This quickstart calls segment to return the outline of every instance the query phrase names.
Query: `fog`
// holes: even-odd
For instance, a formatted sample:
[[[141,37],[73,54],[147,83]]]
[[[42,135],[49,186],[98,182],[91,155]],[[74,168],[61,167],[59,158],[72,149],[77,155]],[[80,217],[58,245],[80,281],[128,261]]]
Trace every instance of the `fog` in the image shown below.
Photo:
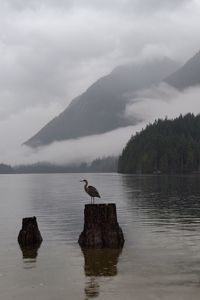
[[[10,152],[6,152],[4,157],[4,161],[13,164],[28,164],[38,162],[50,162],[58,164],[65,164],[73,162],[73,163],[90,162],[95,159],[99,157],[114,155],[118,155],[125,144],[131,135],[133,131],[133,127],[128,127],[124,128],[121,128],[117,130],[96,136],[90,136],[78,139],[52,143],[51,145],[42,147],[36,150],[32,150],[32,149],[25,146],[21,147],[15,148]],[[138,130],[141,128],[141,125],[137,126]]]
[[[155,119],[168,117],[169,118],[173,118],[177,117],[181,114],[185,114],[190,112],[196,114],[200,113],[200,103],[199,99],[200,93],[200,87],[189,88],[182,92],[179,91],[166,84],[161,84],[157,87],[153,87],[150,89],[140,92],[130,103],[126,108],[125,116],[129,118],[137,117],[142,120],[148,122],[153,122]]]
[[[126,108],[125,117],[129,118],[140,118],[141,122],[135,126],[131,126],[119,129],[103,134],[85,137],[78,139],[52,143],[51,145],[35,149],[34,150],[25,146],[11,147],[0,152],[4,162],[14,164],[28,164],[38,162],[50,162],[58,164],[77,163],[85,161],[90,162],[94,159],[100,157],[114,155],[119,155],[132,135],[144,128],[150,122],[154,122],[155,119],[168,117],[169,118],[173,118],[177,117],[181,114],[185,114],[189,112],[196,114],[200,112],[200,104],[199,99],[200,91],[200,87],[192,88],[188,89],[183,92],[180,92],[162,83],[160,86],[140,92],[130,103]]]
[[[138,102],[127,107],[126,114],[128,118],[136,114],[141,116],[144,121],[136,127],[117,130],[111,133],[79,139],[75,141],[56,143],[45,148],[34,151],[20,145],[42,128],[45,124],[67,107],[72,98],[83,92],[100,77],[110,72],[114,67],[131,61],[149,59],[156,56],[168,56],[182,63],[200,49],[199,33],[200,23],[199,15],[200,9],[200,3],[196,0],[159,1],[155,0],[113,0],[109,1],[89,0],[84,1],[76,0],[0,0],[0,126],[0,162],[15,164],[20,163],[48,160],[60,163],[80,159],[89,159],[109,154],[118,154],[130,136],[154,118],[165,116],[167,111],[170,117],[189,111],[199,112],[199,107],[197,102],[198,89],[188,90],[183,94],[159,87],[157,91],[153,90],[151,96],[146,96],[147,91],[137,97]]]

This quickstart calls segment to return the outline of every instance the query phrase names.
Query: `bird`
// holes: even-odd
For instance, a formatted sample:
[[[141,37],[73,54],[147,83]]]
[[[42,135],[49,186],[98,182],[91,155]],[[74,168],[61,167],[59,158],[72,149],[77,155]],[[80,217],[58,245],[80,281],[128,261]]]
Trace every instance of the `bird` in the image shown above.
[[[84,187],[85,191],[91,198],[91,204],[94,204],[95,198],[96,197],[101,198],[100,194],[99,193],[96,188],[92,186],[88,186],[88,182],[85,178],[84,180],[81,180],[81,182],[85,182],[85,186]]]

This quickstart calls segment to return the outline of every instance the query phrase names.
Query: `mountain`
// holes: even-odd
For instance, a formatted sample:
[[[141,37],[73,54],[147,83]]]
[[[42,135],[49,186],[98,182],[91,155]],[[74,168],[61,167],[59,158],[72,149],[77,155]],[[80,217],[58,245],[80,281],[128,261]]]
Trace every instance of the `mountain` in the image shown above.
[[[151,85],[156,84],[171,74],[178,68],[178,64],[167,58],[163,58],[161,59],[157,59],[143,63],[137,63],[121,66],[116,68],[108,75],[98,80],[82,94],[73,100],[67,108],[58,116],[51,121],[25,143],[27,145],[31,147],[43,146],[51,143],[55,141],[59,141],[107,132],[115,129],[137,123],[138,120],[130,121],[124,117],[124,111],[131,94],[132,96],[139,90],[149,88]]]
[[[174,73],[168,76],[165,80],[168,84],[180,90],[188,88],[188,87],[200,85],[200,51],[189,60],[180,68]]]
[[[192,173],[199,172],[200,168],[200,141],[199,137],[200,127],[200,115],[195,116],[192,114],[188,114],[183,117],[182,115],[178,118],[171,120],[166,119],[164,120],[158,120],[151,124],[131,138],[124,149],[118,163],[118,172],[123,173],[154,173],[158,174],[163,173]]]

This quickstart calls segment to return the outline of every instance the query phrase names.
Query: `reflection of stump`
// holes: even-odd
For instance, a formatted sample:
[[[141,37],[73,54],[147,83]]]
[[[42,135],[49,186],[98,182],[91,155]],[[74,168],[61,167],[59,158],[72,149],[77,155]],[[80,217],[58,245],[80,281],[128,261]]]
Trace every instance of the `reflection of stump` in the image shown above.
[[[98,280],[97,281],[95,277],[91,277],[89,281],[86,284],[85,290],[85,294],[87,298],[86,299],[90,298],[94,298],[99,296],[99,286],[100,288]]]
[[[22,223],[22,228],[19,233],[18,237],[18,241],[21,247],[22,246],[31,246],[40,244],[42,241],[42,237],[39,230],[37,223],[36,217],[33,217],[29,218],[23,218]]]
[[[85,299],[97,297],[99,295],[100,291],[100,282],[99,277],[106,276],[110,277],[118,275],[117,274],[117,267],[119,255],[121,254],[122,249],[107,249],[109,248],[101,249],[97,249],[91,248],[87,249],[82,247],[82,251],[84,256],[84,269],[86,278],[90,278],[86,280],[85,289],[85,293],[86,297]]]
[[[40,244],[35,244],[37,245],[26,246],[20,245],[20,246],[22,253],[23,259],[36,259],[38,254],[38,249],[40,248]]]
[[[123,233],[117,221],[116,205],[112,203],[108,204],[89,204],[85,205],[84,218],[84,229],[79,238],[79,243],[82,248],[122,248],[124,243]]]
[[[84,265],[85,275],[88,276],[116,276],[117,274],[117,265],[119,256],[121,253],[121,249],[82,249],[84,257],[85,262]]]

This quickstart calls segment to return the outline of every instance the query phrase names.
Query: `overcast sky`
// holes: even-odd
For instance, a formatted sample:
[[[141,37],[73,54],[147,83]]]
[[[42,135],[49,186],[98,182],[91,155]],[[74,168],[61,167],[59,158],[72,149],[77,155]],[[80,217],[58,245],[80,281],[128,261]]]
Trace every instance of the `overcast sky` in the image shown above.
[[[50,120],[65,108],[73,97],[81,93],[98,78],[108,73],[117,65],[138,59],[159,55],[165,55],[183,62],[200,50],[199,30],[200,26],[200,1],[195,0],[83,0],[0,0],[0,136],[0,163],[9,147],[13,150],[35,133]]]

